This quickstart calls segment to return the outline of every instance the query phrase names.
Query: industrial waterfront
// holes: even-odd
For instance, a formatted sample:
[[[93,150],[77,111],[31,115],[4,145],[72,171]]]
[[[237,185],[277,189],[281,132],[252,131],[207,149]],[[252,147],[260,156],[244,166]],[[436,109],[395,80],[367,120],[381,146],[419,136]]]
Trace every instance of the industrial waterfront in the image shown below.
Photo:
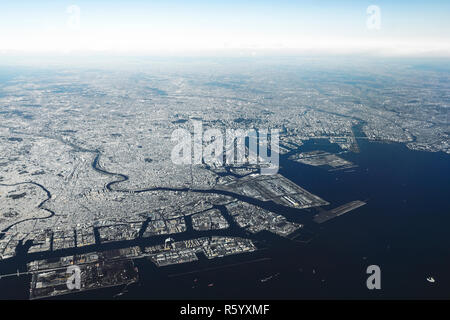
[[[365,286],[365,268],[371,264],[379,264],[383,271],[383,297],[435,297],[445,296],[445,287],[449,280],[446,270],[449,260],[445,246],[445,228],[441,221],[447,221],[448,204],[445,200],[446,175],[448,175],[448,156],[440,153],[430,153],[409,150],[402,145],[371,142],[362,139],[358,142],[362,152],[345,154],[345,158],[359,166],[355,172],[336,171],[332,172],[294,162],[282,156],[280,173],[310,191],[321,196],[334,205],[326,207],[332,209],[358,199],[366,200],[367,204],[334,219],[320,224],[310,223],[306,226],[311,237],[305,242],[288,240],[266,231],[258,233],[254,238],[261,249],[249,255],[236,255],[210,260],[202,255],[195,261],[179,265],[159,267],[146,258],[134,260],[139,272],[139,281],[126,287],[126,292],[122,292],[123,286],[63,296],[72,298],[99,297],[111,298],[118,293],[120,299],[145,297],[156,298],[182,298],[186,295],[196,298],[217,297],[268,298],[275,292],[282,298],[329,297],[377,297],[377,293],[369,292]],[[13,288],[23,288],[7,293],[8,297],[27,298],[31,275],[9,277],[0,280],[4,284],[16,284]],[[336,147],[323,140],[315,140],[305,144],[302,150],[317,149],[333,152]],[[1,264],[2,273],[14,273],[16,266],[11,265],[12,260],[9,265]],[[231,229],[208,231],[202,234],[233,234]],[[150,242],[138,242],[142,245],[162,243],[166,237],[160,236]],[[103,248],[127,247],[127,241],[117,244],[108,244]],[[172,235],[176,241],[195,236],[193,229],[188,236]],[[436,284],[427,283],[426,277],[431,274],[438,280]],[[417,199],[418,194],[429,199],[429,203],[421,203]],[[303,213],[311,218],[315,210]]]

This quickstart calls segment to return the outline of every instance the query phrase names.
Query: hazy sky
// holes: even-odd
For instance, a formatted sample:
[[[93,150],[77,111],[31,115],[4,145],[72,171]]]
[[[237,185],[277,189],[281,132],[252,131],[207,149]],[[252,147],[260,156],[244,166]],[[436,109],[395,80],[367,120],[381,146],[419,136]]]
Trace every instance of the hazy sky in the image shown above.
[[[93,52],[127,54],[250,54],[255,55],[291,53],[359,53],[379,55],[450,56],[450,1],[366,1],[362,0],[346,1],[238,1],[230,0],[216,1],[212,0],[204,1],[138,1],[134,0],[122,1],[77,0],[5,1],[0,2],[0,53],[54,53]],[[367,10],[372,4],[378,7],[379,16],[376,9],[368,14]]]

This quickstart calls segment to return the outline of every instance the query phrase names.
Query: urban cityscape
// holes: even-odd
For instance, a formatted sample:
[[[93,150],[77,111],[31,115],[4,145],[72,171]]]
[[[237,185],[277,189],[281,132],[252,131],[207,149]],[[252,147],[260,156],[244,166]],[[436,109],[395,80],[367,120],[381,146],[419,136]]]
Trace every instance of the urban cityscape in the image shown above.
[[[410,38],[402,19],[390,20],[401,8],[390,4],[351,6],[346,0],[342,11],[348,22],[315,21],[325,11],[308,4],[286,3],[271,7],[236,3],[236,17],[228,5],[211,4],[202,16],[198,5],[172,4],[170,26],[162,18],[168,7],[154,3],[153,45],[144,40],[137,25],[150,32],[136,4],[111,6],[111,15],[128,14],[136,19],[117,22],[126,31],[102,35],[107,25],[97,6],[83,2],[67,7],[71,37],[66,44],[49,21],[43,32],[53,41],[11,41],[21,30],[9,17],[4,23],[9,28],[0,45],[0,299],[318,299],[448,299],[450,286],[448,243],[450,151],[450,75],[448,29],[418,29],[417,43],[400,42]],[[435,14],[440,17],[448,6],[431,1]],[[372,284],[370,270],[381,272],[383,281]],[[302,22],[290,15],[304,8]],[[386,13],[386,23],[379,26],[379,12]],[[341,7],[326,3],[330,15]],[[340,32],[347,41],[329,40]],[[238,26],[223,26],[227,17]],[[28,13],[24,29],[35,15]],[[5,5],[12,15],[19,8]],[[422,4],[410,10],[418,15]],[[356,22],[348,18],[361,11]],[[360,23],[363,31],[351,31]],[[77,48],[68,45],[76,38]],[[326,38],[319,32],[327,28]],[[64,52],[47,56],[47,52]]]

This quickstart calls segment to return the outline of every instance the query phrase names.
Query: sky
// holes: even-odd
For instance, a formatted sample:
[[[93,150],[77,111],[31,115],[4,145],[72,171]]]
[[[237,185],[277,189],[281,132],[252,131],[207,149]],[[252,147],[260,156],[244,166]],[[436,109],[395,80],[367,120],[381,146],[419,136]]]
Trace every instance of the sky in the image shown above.
[[[91,0],[87,1],[73,0],[9,1],[1,0],[0,5],[0,55],[17,54],[48,54],[93,53],[131,55],[231,55],[310,54],[358,54],[392,56],[431,56],[450,57],[450,1],[416,1],[412,0],[380,1],[351,0],[333,1],[284,1],[256,1],[234,0],[184,1]]]

